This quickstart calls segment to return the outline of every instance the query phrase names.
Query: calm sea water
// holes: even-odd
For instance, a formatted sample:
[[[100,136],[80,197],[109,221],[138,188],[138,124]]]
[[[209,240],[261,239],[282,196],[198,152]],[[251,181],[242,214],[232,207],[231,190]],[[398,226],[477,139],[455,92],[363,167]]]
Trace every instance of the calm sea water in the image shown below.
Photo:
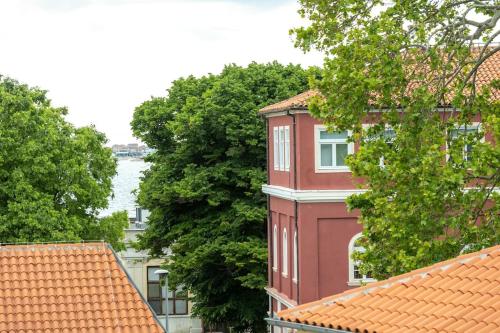
[[[149,164],[139,159],[118,159],[117,174],[113,179],[113,188],[114,194],[109,200],[109,205],[107,209],[101,211],[100,216],[106,216],[118,211],[125,210],[129,213],[129,217],[135,217],[136,199],[136,195],[132,193],[134,190],[138,189],[142,172],[149,168]]]

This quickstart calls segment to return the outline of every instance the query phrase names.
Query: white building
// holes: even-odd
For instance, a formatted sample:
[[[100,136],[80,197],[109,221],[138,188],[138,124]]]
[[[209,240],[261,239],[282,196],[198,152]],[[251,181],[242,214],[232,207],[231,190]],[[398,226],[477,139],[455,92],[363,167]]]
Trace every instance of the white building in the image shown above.
[[[158,276],[154,273],[160,266],[165,259],[149,258],[146,252],[136,250],[129,245],[126,250],[120,253],[123,263],[129,274],[139,290],[154,310],[164,326],[165,319],[166,298],[160,286]],[[198,333],[202,332],[202,323],[200,319],[191,316],[191,309],[192,305],[187,299],[187,294],[181,290],[170,291],[168,296],[169,322],[170,333]],[[125,230],[125,240],[128,245],[137,240],[137,235],[143,232],[146,227],[146,222],[149,215],[149,211],[138,208],[136,211],[136,218],[130,219],[129,228]]]

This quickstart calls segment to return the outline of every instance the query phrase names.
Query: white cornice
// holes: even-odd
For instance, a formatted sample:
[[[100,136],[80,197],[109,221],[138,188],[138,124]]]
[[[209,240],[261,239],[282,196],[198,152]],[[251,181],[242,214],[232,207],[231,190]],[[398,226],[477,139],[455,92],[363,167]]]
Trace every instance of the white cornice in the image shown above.
[[[262,191],[266,194],[283,199],[305,203],[334,202],[344,202],[349,196],[366,192],[366,190],[362,189],[336,190],[296,190],[280,186],[270,185],[264,184],[262,187]]]
[[[277,290],[271,287],[266,287],[265,289],[268,295],[272,297],[278,301],[283,304],[288,308],[293,308],[298,305],[297,304],[294,300],[291,300],[287,297],[278,292]]]

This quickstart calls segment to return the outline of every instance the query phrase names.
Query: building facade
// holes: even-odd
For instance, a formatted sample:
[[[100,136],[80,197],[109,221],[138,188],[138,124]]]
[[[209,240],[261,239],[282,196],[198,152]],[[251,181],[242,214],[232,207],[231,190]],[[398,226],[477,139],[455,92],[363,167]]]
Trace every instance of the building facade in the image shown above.
[[[360,275],[355,262],[350,260],[350,253],[356,248],[356,240],[360,235],[362,228],[357,222],[359,212],[347,210],[345,201],[350,195],[364,191],[357,186],[360,181],[353,178],[345,162],[345,157],[355,151],[356,147],[353,143],[347,143],[349,132],[328,132],[325,126],[308,113],[306,101],[314,92],[306,92],[290,99],[264,108],[260,112],[266,119],[268,138],[268,184],[263,185],[263,192],[268,195],[269,275],[269,282],[267,290],[270,300],[270,315],[291,307],[344,291],[349,288],[371,281],[370,277]]]
[[[356,241],[361,237],[362,227],[358,222],[359,212],[347,210],[346,199],[351,195],[365,192],[362,179],[354,178],[345,162],[346,156],[355,152],[359,147],[358,143],[347,142],[351,133],[330,131],[319,121],[310,115],[307,108],[307,100],[317,93],[309,91],[264,108],[260,112],[265,119],[267,128],[267,154],[268,184],[263,185],[262,190],[268,197],[268,250],[269,254],[268,271],[269,316],[274,317],[280,311],[375,281],[370,276],[362,275],[356,262],[351,259],[351,253],[363,250]],[[499,77],[500,66],[494,65],[500,62],[500,53],[480,67],[478,73],[479,82],[485,83]],[[458,128],[450,132],[451,138],[481,129],[481,121],[478,115],[467,128]],[[377,111],[366,119],[364,126],[372,126],[378,120]],[[472,146],[464,145],[464,159],[468,159]],[[389,138],[396,133],[387,127],[383,137]],[[439,109],[445,118],[451,116],[451,109]],[[494,142],[491,133],[486,132],[482,140]],[[494,90],[491,98],[500,99],[500,91]]]
[[[124,266],[140,292],[147,301],[163,326],[165,323],[165,318],[167,297],[164,294],[160,285],[159,277],[155,272],[163,263],[165,259],[155,258],[150,258],[145,251],[138,251],[129,245],[126,250],[119,253]],[[169,290],[168,297],[169,327],[171,333],[202,333],[202,323],[200,319],[191,316],[191,310],[192,304],[188,300],[188,295],[180,288],[174,291]],[[130,218],[129,226],[125,231],[125,242],[130,245],[137,240],[137,235],[145,231],[149,214],[147,210],[136,208],[136,218]]]

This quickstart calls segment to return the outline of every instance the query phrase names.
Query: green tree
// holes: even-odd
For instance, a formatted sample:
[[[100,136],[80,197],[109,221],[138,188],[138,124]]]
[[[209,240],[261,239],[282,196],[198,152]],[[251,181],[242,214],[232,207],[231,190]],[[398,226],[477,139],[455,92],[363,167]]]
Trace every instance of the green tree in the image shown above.
[[[98,132],[92,127],[75,128],[63,119],[68,110],[51,106],[45,91],[21,84],[14,80],[0,76],[0,242],[13,242],[72,241],[90,239],[104,239],[118,245],[121,233],[117,233],[110,224],[124,225],[116,216],[111,220],[100,221],[97,216],[98,211],[107,206],[107,199],[111,192],[111,178],[116,172],[116,162],[112,157],[110,149],[102,147],[106,140],[104,134]]]
[[[332,128],[352,130],[352,139],[361,143],[360,149],[348,162],[354,174],[361,177],[369,189],[366,193],[351,197],[348,202],[350,208],[359,208],[365,236],[363,240],[366,251],[356,256],[363,261],[362,270],[372,272],[376,278],[384,278],[455,256],[464,250],[473,250],[500,242],[500,211],[498,187],[500,180],[500,150],[496,143],[500,140],[499,77],[485,77],[477,70],[482,66],[495,69],[499,64],[490,59],[498,56],[499,46],[493,43],[499,32],[500,5],[498,1],[456,0],[433,1],[425,0],[397,0],[390,2],[375,0],[301,0],[301,15],[311,21],[309,26],[292,29],[297,45],[305,51],[316,48],[326,53],[323,78],[314,84],[321,94],[312,100],[310,108],[313,114],[322,119]],[[364,128],[361,124],[371,121],[380,125]],[[481,120],[482,126],[475,130],[472,123]],[[489,140],[481,140],[487,132]]]
[[[174,81],[166,97],[153,98],[136,108],[132,124],[135,134],[157,151],[148,158],[152,165],[146,173],[140,186],[139,203],[151,211],[147,229],[141,240],[141,247],[150,249],[153,254],[162,255],[164,247],[172,250],[169,267],[172,284],[184,284],[193,294],[194,314],[201,317],[207,325],[231,326],[238,331],[250,330],[256,332],[265,332],[265,321],[268,302],[264,289],[267,280],[266,201],[260,186],[266,182],[266,131],[264,122],[256,112],[264,106],[296,94],[308,87],[308,71],[292,65],[284,66],[274,62],[266,65],[253,63],[245,68],[234,65],[226,66],[220,74],[196,78],[191,76]]]

